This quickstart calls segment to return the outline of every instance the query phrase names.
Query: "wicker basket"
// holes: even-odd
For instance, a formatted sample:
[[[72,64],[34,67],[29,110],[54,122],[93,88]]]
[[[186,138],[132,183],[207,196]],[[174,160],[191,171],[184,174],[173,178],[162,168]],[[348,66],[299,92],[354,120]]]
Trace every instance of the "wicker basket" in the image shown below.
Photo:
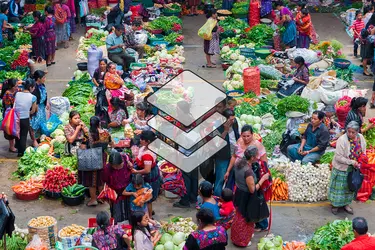
[[[61,238],[61,233],[62,229],[61,229],[58,234],[58,237],[61,242],[64,249],[69,249],[75,246],[77,242],[80,238],[81,236],[62,237]]]
[[[53,218],[55,222],[53,225],[47,227],[43,227],[37,228],[29,226],[31,219],[28,223],[28,233],[29,231],[28,238],[30,242],[33,237],[34,235],[38,234],[41,239],[49,246],[49,249],[53,249],[55,246],[57,239],[58,231],[57,224],[57,220],[54,218]]]

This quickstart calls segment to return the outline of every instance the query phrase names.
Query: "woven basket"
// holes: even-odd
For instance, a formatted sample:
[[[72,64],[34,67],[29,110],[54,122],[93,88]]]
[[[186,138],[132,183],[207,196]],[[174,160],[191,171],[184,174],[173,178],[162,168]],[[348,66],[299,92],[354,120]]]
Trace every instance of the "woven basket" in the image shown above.
[[[61,237],[61,233],[62,229],[61,229],[58,234],[58,237],[62,244],[64,249],[68,249],[74,247],[79,239],[80,239],[80,236],[63,237]]]
[[[58,231],[57,224],[57,220],[54,218],[53,218],[55,222],[53,225],[47,227],[43,227],[37,228],[29,226],[31,219],[28,223],[28,233],[29,231],[28,238],[30,242],[33,237],[33,236],[37,234],[49,247],[51,249],[53,249],[55,246],[57,239]]]

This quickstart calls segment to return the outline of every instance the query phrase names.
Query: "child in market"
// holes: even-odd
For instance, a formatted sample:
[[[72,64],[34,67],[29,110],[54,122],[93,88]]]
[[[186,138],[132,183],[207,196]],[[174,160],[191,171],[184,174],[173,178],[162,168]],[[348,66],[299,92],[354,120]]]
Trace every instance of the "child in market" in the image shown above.
[[[234,210],[233,197],[233,193],[231,189],[227,188],[226,188],[222,190],[221,197],[221,202],[219,203],[220,211],[219,209],[220,216],[225,217],[230,215]]]
[[[358,49],[360,42],[359,40],[361,36],[361,30],[365,28],[365,24],[363,20],[362,19],[362,13],[359,11],[357,11],[356,14],[356,19],[350,27],[351,31],[352,29],[354,33],[353,37],[354,53],[354,57],[357,57],[358,55]]]
[[[160,239],[161,238],[161,234],[157,231],[152,230],[150,227],[150,220],[147,212],[141,211],[136,211],[132,214],[131,221],[132,231],[132,235],[134,243],[135,250],[153,250],[156,245]]]
[[[210,182],[206,181],[203,181],[199,186],[199,197],[198,202],[201,201],[201,203],[199,207],[199,209],[204,208],[210,209],[213,213],[216,220],[220,220],[220,214],[219,210],[220,210],[218,201],[214,198],[213,193],[213,186]]]
[[[137,174],[133,176],[132,181],[126,188],[124,192],[123,191],[123,195],[131,197],[130,198],[130,210],[132,214],[135,211],[142,211],[147,212],[147,203],[141,203],[137,206],[133,201],[138,197],[137,192],[143,188],[150,189],[152,189],[150,185],[149,184],[144,182],[142,175],[138,174]]]
[[[227,108],[233,110],[234,110],[237,105],[237,101],[233,98],[232,98],[228,100],[227,104]]]
[[[330,133],[330,138],[332,139],[337,138],[337,136],[340,132],[340,126],[336,121],[334,117],[335,113],[335,109],[333,105],[327,105],[323,110],[323,111],[325,114],[324,123],[327,127]]]

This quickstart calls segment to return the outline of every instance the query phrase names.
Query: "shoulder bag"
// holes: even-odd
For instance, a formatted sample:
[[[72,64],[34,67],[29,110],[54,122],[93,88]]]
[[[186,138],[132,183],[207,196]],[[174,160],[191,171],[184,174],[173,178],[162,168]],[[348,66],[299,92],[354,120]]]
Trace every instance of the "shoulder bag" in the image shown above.
[[[92,171],[101,170],[103,167],[103,154],[101,146],[96,148],[84,149],[78,149],[77,151],[78,165],[78,170],[81,171]]]

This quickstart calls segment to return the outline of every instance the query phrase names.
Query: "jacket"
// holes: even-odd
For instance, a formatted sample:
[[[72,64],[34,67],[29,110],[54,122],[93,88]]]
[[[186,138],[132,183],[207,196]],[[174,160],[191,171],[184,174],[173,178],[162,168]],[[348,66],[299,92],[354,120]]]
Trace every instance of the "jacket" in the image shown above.
[[[367,235],[362,235],[356,238],[351,242],[341,248],[341,250],[370,250],[375,249],[375,237],[372,237],[366,234]]]
[[[9,12],[8,16],[11,17],[18,17],[23,14],[23,11],[19,2],[18,4],[14,1],[16,0],[11,0],[9,3]],[[18,13],[15,13],[16,6],[18,6]]]

